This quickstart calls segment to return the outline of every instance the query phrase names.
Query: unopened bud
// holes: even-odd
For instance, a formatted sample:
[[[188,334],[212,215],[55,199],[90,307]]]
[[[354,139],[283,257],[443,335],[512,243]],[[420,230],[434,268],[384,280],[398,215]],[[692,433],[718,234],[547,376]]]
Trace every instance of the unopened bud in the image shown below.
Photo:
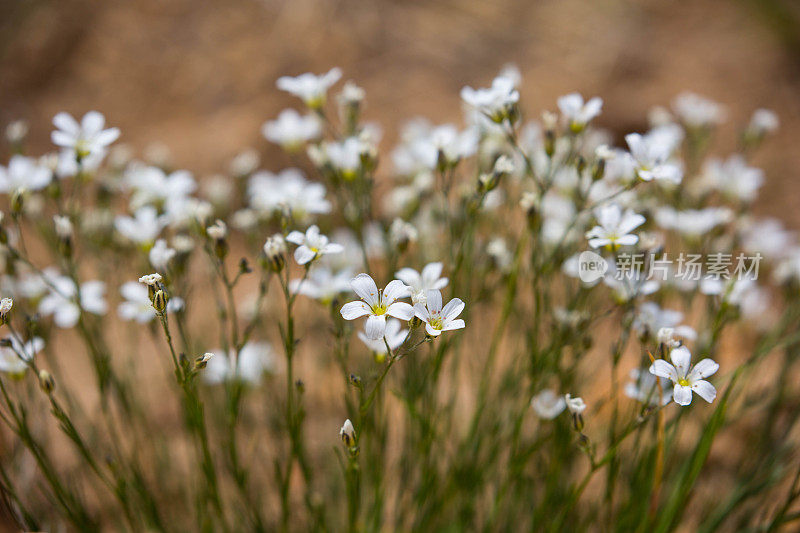
[[[213,357],[214,353],[207,352],[201,356],[197,357],[194,362],[194,370],[199,370],[204,369],[207,365],[208,361]]]
[[[263,260],[265,268],[274,272],[281,272],[285,265],[287,249],[284,237],[278,233],[267,239],[263,247]]]
[[[152,303],[154,308],[157,312],[162,313],[166,310],[168,300],[168,296],[164,289],[159,289],[154,293]]]
[[[55,382],[53,376],[46,370],[40,370],[38,375],[39,383],[40,387],[42,391],[49,395],[54,391],[55,386]]]
[[[347,418],[340,430],[339,434],[342,441],[348,448],[352,448],[356,443],[356,433],[352,422]]]

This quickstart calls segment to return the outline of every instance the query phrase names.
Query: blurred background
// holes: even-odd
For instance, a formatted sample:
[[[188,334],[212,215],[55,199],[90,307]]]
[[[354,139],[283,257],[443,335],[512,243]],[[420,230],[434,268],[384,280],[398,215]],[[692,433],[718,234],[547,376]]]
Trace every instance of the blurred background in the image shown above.
[[[22,117],[30,121],[33,154],[49,149],[50,118],[61,109],[79,115],[91,109],[101,110],[138,154],[153,142],[165,144],[172,152],[174,165],[202,175],[226,170],[229,159],[246,147],[257,148],[263,156],[262,166],[274,171],[290,163],[260,136],[260,125],[297,101],[274,88],[279,75],[326,71],[336,65],[367,90],[367,119],[379,122],[384,130],[384,149],[392,142],[402,121],[419,114],[438,122],[461,121],[459,90],[463,85],[484,86],[505,63],[515,63],[523,73],[522,101],[529,118],[554,107],[557,96],[573,91],[604,97],[605,105],[599,124],[611,129],[619,141],[624,133],[646,128],[646,111],[655,104],[668,104],[678,92],[689,89],[726,104],[730,117],[719,146],[720,156],[733,149],[736,133],[756,107],[768,107],[780,114],[781,132],[756,159],[770,177],[756,210],[784,218],[791,227],[800,228],[800,196],[795,194],[800,155],[800,2],[793,0],[682,1],[570,0],[433,1],[429,0],[235,0],[199,2],[195,0],[0,0],[0,125]]]

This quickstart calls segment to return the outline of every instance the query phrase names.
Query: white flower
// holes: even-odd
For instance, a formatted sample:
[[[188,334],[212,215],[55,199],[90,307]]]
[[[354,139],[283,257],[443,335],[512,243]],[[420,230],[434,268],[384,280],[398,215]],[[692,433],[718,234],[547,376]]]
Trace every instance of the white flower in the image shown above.
[[[795,236],[793,232],[785,228],[783,222],[774,218],[768,218],[757,220],[746,218],[740,220],[740,234],[742,249],[752,253],[761,253],[769,259],[773,260],[782,258],[790,254],[795,242]]]
[[[175,249],[169,247],[164,239],[158,239],[150,250],[148,255],[150,263],[156,270],[167,271],[169,263],[175,256],[177,252]]]
[[[230,172],[233,176],[238,177],[248,176],[258,168],[260,161],[260,156],[257,150],[251,149],[246,149],[235,156],[231,161],[229,165]]]
[[[319,229],[316,225],[313,225],[306,230],[305,234],[298,231],[293,231],[286,237],[286,241],[290,242],[299,246],[294,253],[294,258],[299,265],[304,265],[323,255],[330,254],[341,253],[344,249],[341,245],[334,243],[329,243],[328,238],[324,235],[320,234]]]
[[[572,93],[558,98],[557,104],[562,114],[567,120],[570,127],[573,131],[578,132],[584,129],[587,124],[594,118],[600,114],[603,102],[600,97],[594,97],[585,103],[582,96],[578,93]]]
[[[307,142],[319,138],[322,134],[322,127],[319,118],[315,115],[311,114],[303,116],[293,109],[286,109],[279,114],[277,120],[266,122],[262,128],[262,134],[268,140],[279,145],[288,151],[296,151]]]
[[[297,218],[302,218],[310,214],[322,214],[330,212],[331,204],[325,198],[326,191],[324,185],[307,181],[299,169],[284,169],[276,175],[266,171],[257,172],[251,176],[248,182],[247,193],[250,206],[259,211],[271,214],[277,212],[286,212]]]
[[[760,137],[768,133],[772,133],[778,129],[779,125],[779,119],[776,113],[772,110],[760,108],[756,110],[753,114],[747,129],[750,134]]]
[[[0,302],[0,317],[5,318],[6,316],[11,310],[13,306],[13,299],[8,297],[4,297]]]
[[[435,337],[440,335],[442,331],[446,331],[464,328],[465,324],[464,320],[455,318],[462,312],[465,307],[465,303],[458,298],[454,298],[443,307],[442,293],[438,290],[429,290],[426,294],[426,300],[425,304],[419,303],[414,306],[415,315],[426,324],[426,332],[431,336]]]
[[[584,412],[586,408],[586,404],[582,398],[578,397],[573,398],[570,394],[566,394],[564,397],[566,405],[569,411],[574,415],[580,415]]]
[[[27,368],[28,363],[32,360],[34,356],[44,348],[44,339],[35,337],[22,344],[17,337],[10,337],[11,347],[0,347],[0,372],[4,372],[14,376],[18,376],[24,374]]]
[[[10,160],[7,168],[0,165],[0,192],[8,193],[12,193],[16,191],[35,191],[43,189],[51,182],[52,176],[51,170],[44,166],[40,166],[36,160],[20,155],[13,155]]]
[[[566,401],[564,396],[556,394],[552,389],[544,389],[531,399],[531,406],[539,417],[546,420],[551,420],[557,417],[566,407]]]
[[[656,210],[654,219],[661,228],[675,230],[687,237],[700,238],[705,235],[717,226],[726,224],[733,219],[733,213],[730,209],[723,207],[709,207],[699,210],[693,209],[678,211],[671,207],[663,207]]]
[[[325,266],[320,265],[313,268],[305,280],[296,279],[291,281],[289,288],[292,293],[301,294],[325,303],[331,302],[338,295],[349,290],[352,273],[350,270],[344,270],[334,274],[333,271]]]
[[[159,215],[154,207],[148,205],[140,208],[134,213],[133,217],[129,216],[118,215],[114,221],[114,226],[119,233],[134,243],[147,245],[153,243],[166,225],[167,221],[163,215]]]
[[[131,281],[123,284],[120,288],[120,292],[125,301],[119,304],[117,311],[119,316],[124,320],[134,320],[140,323],[147,323],[157,316],[149,295],[149,290],[146,286],[136,282]],[[176,312],[183,308],[184,303],[182,299],[177,297],[171,297],[167,304],[167,312]]]
[[[362,165],[362,155],[368,152],[370,146],[361,139],[357,137],[348,137],[340,141],[330,141],[323,144],[322,161],[329,163],[332,167],[340,172],[345,179],[352,179],[356,177]]]
[[[392,280],[383,291],[379,291],[372,277],[365,273],[361,273],[351,280],[350,284],[352,289],[363,301],[353,301],[344,305],[340,311],[342,316],[346,320],[354,320],[363,316],[368,316],[365,328],[367,338],[373,340],[383,339],[385,333],[387,316],[409,321],[414,317],[414,308],[408,303],[395,301],[399,298],[409,297],[410,290],[399,280]]]
[[[715,126],[725,121],[726,117],[726,112],[724,106],[696,94],[687,92],[677,96],[673,102],[673,109],[678,116],[687,126],[701,128]]]
[[[680,324],[683,319],[683,313],[673,310],[663,309],[657,304],[653,302],[644,302],[638,308],[633,324],[633,328],[638,332],[644,335],[655,336],[659,335],[662,329],[669,328],[673,337],[678,336],[691,340],[696,339],[696,332],[691,327]]]
[[[72,237],[74,230],[73,225],[69,217],[60,215],[54,215],[53,218],[55,230],[57,236],[62,239],[68,239]]]
[[[606,247],[613,249],[623,245],[632,245],[638,243],[639,237],[630,232],[645,222],[645,218],[629,209],[623,213],[619,205],[615,204],[601,206],[594,212],[599,224],[586,233],[589,244],[592,248]]]
[[[415,242],[418,238],[418,231],[412,224],[397,217],[392,222],[389,229],[389,235],[388,235],[390,244],[395,247],[401,247],[407,245],[408,243]]]
[[[58,146],[71,150],[73,154],[73,159],[82,159],[92,156],[104,156],[107,147],[119,137],[120,131],[116,128],[104,129],[105,119],[103,115],[96,111],[90,111],[84,115],[80,124],[70,115],[64,112],[58,113],[53,119],[53,123],[58,129],[51,134],[52,142]]]
[[[481,88],[476,90],[469,87],[462,88],[461,97],[465,102],[493,120],[499,123],[510,117],[513,109],[519,100],[519,93],[516,88],[517,80],[502,74],[494,79],[490,88],[486,89]]]
[[[657,360],[649,367],[649,372],[656,376],[670,379],[674,383],[673,398],[676,403],[683,406],[689,405],[692,400],[692,392],[696,393],[709,403],[713,402],[716,396],[716,390],[713,385],[704,379],[717,372],[719,365],[709,358],[704,359],[691,368],[691,353],[684,345],[672,349],[670,353],[672,364],[662,359]]]
[[[163,278],[160,274],[156,273],[146,275],[142,276],[138,279],[139,283],[145,284],[150,287],[156,288],[161,283]]]
[[[81,284],[79,294],[74,282],[68,276],[58,276],[50,280],[52,286],[49,293],[40,300],[38,310],[42,315],[53,315],[56,325],[61,328],[71,328],[77,323],[80,316],[81,310],[77,303],[78,296],[83,310],[99,315],[105,314],[107,310],[107,304],[104,299],[105,285],[102,281],[89,281]]]
[[[345,445],[349,447],[355,445],[355,438],[356,436],[354,427],[350,419],[346,419],[344,423],[339,432],[340,437]]]
[[[625,384],[624,391],[625,395],[640,402],[655,405],[659,404],[659,381],[661,388],[661,396],[660,405],[666,405],[672,398],[673,394],[667,378],[658,377],[648,372],[644,372],[637,368],[630,370],[630,381]]]
[[[630,150],[630,154],[637,176],[644,181],[662,180],[674,183],[680,183],[684,173],[678,164],[669,160],[675,148],[674,144],[661,135],[656,135],[652,132],[644,136],[634,133],[624,136]]]
[[[327,90],[340,79],[342,74],[340,68],[334,68],[324,74],[320,75],[315,75],[311,73],[306,73],[296,77],[283,76],[277,80],[276,85],[279,89],[290,93],[302,99],[305,104],[310,108],[315,109],[319,109],[325,104]]]
[[[212,352],[213,356],[207,361],[207,365],[203,373],[203,379],[210,384],[215,384],[234,379],[258,386],[264,373],[273,373],[275,369],[275,357],[271,345],[266,342],[248,342],[242,348],[238,355],[238,361],[234,349],[227,355],[221,351]]]
[[[711,190],[716,190],[733,199],[748,202],[755,200],[759,189],[764,181],[764,174],[762,170],[757,168],[748,166],[743,156],[735,154],[724,161],[717,159],[710,159],[704,166],[702,175],[699,184],[704,191]]]
[[[411,268],[406,267],[398,271],[395,276],[406,284],[411,289],[411,298],[413,304],[421,303],[425,304],[427,291],[433,289],[440,290],[447,286],[448,282],[448,278],[441,277],[443,266],[441,262],[428,263],[423,269],[421,273]]]
[[[197,189],[197,185],[191,173],[185,170],[177,170],[167,175],[161,168],[151,166],[135,166],[125,174],[124,178],[126,185],[132,188],[134,192],[131,199],[131,209],[135,210],[147,204],[163,205],[166,211],[176,212],[180,210],[180,206],[186,203],[193,192]]]
[[[386,342],[390,349],[393,351],[400,347],[406,339],[408,332],[406,329],[401,329],[402,323],[398,320],[392,319],[386,321],[386,327],[384,333],[384,338],[378,339],[370,339],[362,330],[357,333],[359,339],[374,353],[380,355],[387,355]]]
[[[223,220],[217,219],[214,224],[206,228],[206,233],[208,237],[214,240],[222,240],[226,238],[228,233],[227,226]]]

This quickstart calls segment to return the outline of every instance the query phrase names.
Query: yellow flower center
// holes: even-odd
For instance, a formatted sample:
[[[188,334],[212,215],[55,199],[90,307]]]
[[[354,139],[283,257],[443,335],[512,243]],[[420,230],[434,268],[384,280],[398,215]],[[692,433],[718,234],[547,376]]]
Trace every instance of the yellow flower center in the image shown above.
[[[690,386],[690,382],[685,378],[681,378],[678,380],[678,384],[682,386]]]
[[[429,321],[430,326],[434,328],[434,329],[441,330],[443,329],[443,321],[441,317],[432,317]]]
[[[382,304],[380,304],[373,307],[373,314],[379,316],[385,314],[387,310],[386,306]]]

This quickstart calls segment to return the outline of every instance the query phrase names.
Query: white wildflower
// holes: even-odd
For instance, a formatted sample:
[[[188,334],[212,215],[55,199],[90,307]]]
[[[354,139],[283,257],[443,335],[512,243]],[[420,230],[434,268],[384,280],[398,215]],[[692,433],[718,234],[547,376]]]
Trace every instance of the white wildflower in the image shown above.
[[[717,363],[708,358],[702,360],[691,368],[691,353],[684,345],[672,349],[670,353],[672,364],[662,359],[657,360],[649,367],[649,372],[656,376],[670,379],[674,383],[673,398],[676,403],[683,406],[689,405],[692,400],[692,391],[710,403],[716,398],[716,390],[713,385],[704,379],[716,373],[719,367]]]
[[[399,280],[392,280],[383,291],[379,291],[372,277],[365,273],[361,273],[350,281],[351,289],[363,300],[349,302],[342,307],[341,314],[345,320],[354,320],[363,316],[368,316],[365,329],[367,338],[374,340],[382,339],[385,333],[387,316],[409,321],[414,317],[414,309],[409,303],[395,301],[410,295],[409,289]]]

